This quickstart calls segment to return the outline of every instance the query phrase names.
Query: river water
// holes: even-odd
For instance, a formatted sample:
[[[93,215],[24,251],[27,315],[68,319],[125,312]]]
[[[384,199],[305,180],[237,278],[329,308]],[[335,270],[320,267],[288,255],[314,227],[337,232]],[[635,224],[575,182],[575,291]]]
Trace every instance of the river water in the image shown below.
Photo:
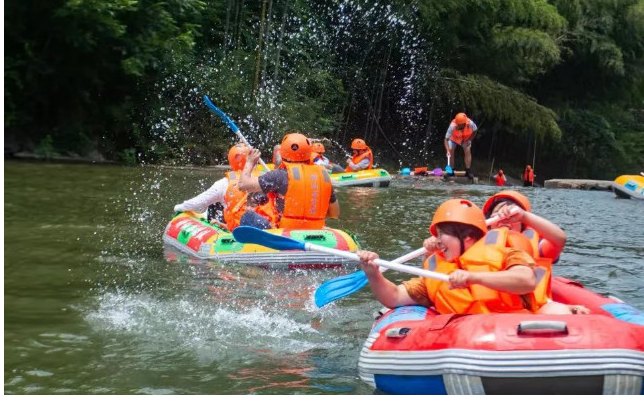
[[[315,308],[310,295],[320,283],[339,274],[332,271],[274,271],[164,257],[161,236],[175,204],[203,190],[224,174],[213,169],[144,168],[5,162],[4,371],[5,393],[38,394],[96,393],[109,394],[253,394],[368,394],[374,391],[357,378],[357,361],[360,348],[371,327],[373,313],[379,306],[367,288],[322,309]],[[576,279],[598,292],[614,295],[644,310],[644,202],[616,199],[611,192],[566,190],[524,189],[537,213],[555,221],[568,232],[568,243],[554,273]],[[481,205],[496,188],[395,180],[389,189],[340,189],[341,220],[330,221],[330,226],[354,232],[363,247],[379,252],[383,258],[395,258],[421,246],[434,210],[445,198],[466,197]],[[409,276],[389,271],[387,276],[398,283]]]

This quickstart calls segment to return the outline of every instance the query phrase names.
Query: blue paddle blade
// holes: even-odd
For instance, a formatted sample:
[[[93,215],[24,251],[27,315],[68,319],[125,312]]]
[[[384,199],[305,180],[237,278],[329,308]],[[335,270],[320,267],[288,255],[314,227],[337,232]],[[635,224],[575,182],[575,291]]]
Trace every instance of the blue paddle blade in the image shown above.
[[[264,246],[273,249],[282,251],[283,250],[306,250],[305,243],[300,242],[286,237],[270,233],[254,227],[244,226],[239,226],[233,231],[233,235],[236,241],[243,243],[250,243]]]
[[[316,306],[321,307],[329,303],[342,298],[359,290],[369,282],[364,271],[361,270],[356,272],[329,280],[325,282],[316,289],[314,297]]]
[[[212,102],[207,95],[204,95],[203,99],[208,108],[217,114],[228,126],[234,133],[237,133],[239,129],[235,123],[220,109],[216,106]]]
[[[453,173],[453,170],[450,165],[447,165],[445,169],[446,173],[451,174]]]

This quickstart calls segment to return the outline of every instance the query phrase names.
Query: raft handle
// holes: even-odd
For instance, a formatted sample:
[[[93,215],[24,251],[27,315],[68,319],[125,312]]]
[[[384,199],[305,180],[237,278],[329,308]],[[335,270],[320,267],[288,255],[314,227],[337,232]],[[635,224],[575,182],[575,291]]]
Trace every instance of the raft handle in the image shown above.
[[[568,335],[568,330],[566,322],[558,321],[521,321],[517,328],[517,335],[544,335],[561,334]]]
[[[385,336],[389,338],[403,338],[407,336],[407,334],[412,330],[409,328],[404,327],[406,328],[393,328],[389,329],[385,332]]]
[[[313,234],[309,235],[305,235],[304,240],[325,240],[326,238],[326,236],[322,234]]]

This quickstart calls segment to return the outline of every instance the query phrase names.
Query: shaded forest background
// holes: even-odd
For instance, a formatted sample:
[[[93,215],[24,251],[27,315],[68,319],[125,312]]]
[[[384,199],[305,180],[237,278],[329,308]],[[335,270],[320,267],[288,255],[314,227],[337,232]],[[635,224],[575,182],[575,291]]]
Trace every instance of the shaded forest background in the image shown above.
[[[236,121],[253,143],[268,151],[289,130],[298,129],[312,137],[331,139],[326,146],[347,146],[353,137],[362,137],[375,149],[377,161],[405,166],[444,165],[442,142],[446,128],[456,112],[464,111],[481,127],[473,147],[473,157],[519,168],[531,162],[536,146],[538,177],[542,179],[556,176],[611,179],[620,174],[644,171],[644,0],[220,0],[48,0],[5,1],[5,157],[13,151],[31,151],[43,156],[95,153],[125,163],[218,164],[234,139],[224,124],[204,107],[201,97],[206,93]]]

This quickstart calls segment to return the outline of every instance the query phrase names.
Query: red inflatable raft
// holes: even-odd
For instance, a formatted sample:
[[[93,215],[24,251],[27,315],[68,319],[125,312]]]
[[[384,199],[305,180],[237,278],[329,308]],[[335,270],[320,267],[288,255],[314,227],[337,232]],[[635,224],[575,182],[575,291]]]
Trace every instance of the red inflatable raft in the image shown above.
[[[592,310],[591,315],[535,315],[525,314],[441,315],[428,308],[416,306],[399,307],[386,313],[377,320],[360,354],[359,371],[363,380],[385,392],[397,394],[643,394],[642,378],[644,374],[644,314],[616,298],[600,296],[567,279],[555,278],[552,285],[554,299],[563,303],[584,305]]]

